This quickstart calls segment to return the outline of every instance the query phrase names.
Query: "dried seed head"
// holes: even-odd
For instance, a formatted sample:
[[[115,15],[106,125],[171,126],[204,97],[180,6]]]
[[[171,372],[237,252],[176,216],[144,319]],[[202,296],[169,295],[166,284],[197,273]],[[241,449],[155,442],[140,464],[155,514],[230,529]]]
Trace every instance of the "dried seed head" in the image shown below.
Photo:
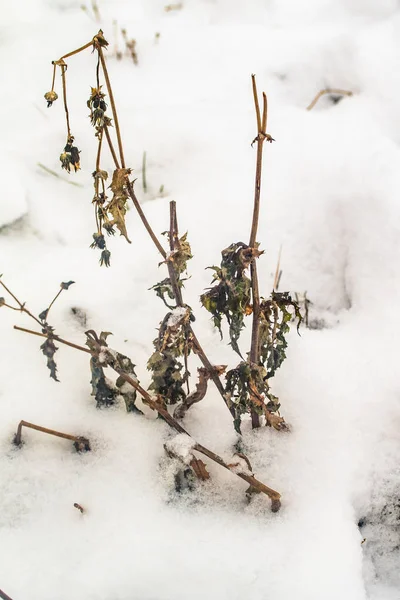
[[[47,102],[47,107],[51,107],[54,101],[58,100],[58,96],[56,92],[54,91],[50,91],[45,94],[44,97]]]
[[[0,307],[5,305],[5,299],[6,298],[2,297],[0,299]]]
[[[75,172],[80,169],[80,152],[77,147],[73,145],[74,137],[70,136],[64,149],[60,156],[61,166],[65,169],[70,173],[71,171],[71,166],[74,168]]]

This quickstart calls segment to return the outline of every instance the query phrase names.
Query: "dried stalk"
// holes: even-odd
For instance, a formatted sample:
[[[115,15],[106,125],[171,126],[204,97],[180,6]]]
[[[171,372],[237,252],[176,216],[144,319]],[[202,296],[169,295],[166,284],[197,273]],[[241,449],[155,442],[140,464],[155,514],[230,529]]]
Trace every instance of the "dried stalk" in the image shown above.
[[[116,133],[120,158],[122,168],[126,167],[125,163],[124,154],[119,123],[112,89],[109,77],[106,63],[103,51],[101,45],[97,45],[96,49],[97,49],[106,83],[107,90],[109,95],[113,116]]]
[[[195,443],[193,447],[196,451],[206,456],[221,466],[230,471],[251,485],[252,487],[265,494],[271,499],[271,508],[273,512],[277,512],[281,505],[279,493],[261,482],[252,475],[237,472],[230,467],[222,458],[201,444]],[[139,383],[121,369],[116,366],[109,365],[113,370],[118,373],[120,377],[134,387],[142,397],[145,404],[160,414],[170,427],[179,433],[183,433],[191,437],[190,435],[168,411],[161,403],[154,400],[146,390],[141,387]],[[87,353],[88,352],[94,356],[98,356],[100,349],[100,344],[96,352],[93,352],[84,347],[80,347],[56,336],[53,337],[59,342]],[[62,434],[21,421],[22,424],[61,437],[65,437],[69,434]],[[38,336],[47,337],[43,334],[14,326],[15,329],[21,330]],[[84,439],[73,436],[73,439],[80,440]],[[71,435],[66,439],[72,439]]]
[[[2,598],[4,600],[12,600],[4,591],[0,590],[0,598]]]
[[[67,104],[66,81],[66,77],[65,73],[67,69],[67,65],[62,61],[60,65],[62,82],[63,96],[64,108],[66,117],[67,129],[67,144],[71,137],[70,123],[69,118],[69,113]]]
[[[75,447],[77,451],[86,451],[90,450],[90,443],[88,439],[82,436],[76,436],[69,434],[64,433],[37,425],[21,420],[18,426],[16,434],[14,438],[14,444],[18,446],[22,445],[22,427],[30,428],[47,434],[66,439],[73,441]]]
[[[255,75],[252,75],[252,85],[256,116],[257,128],[257,135],[253,143],[257,140],[257,152],[253,214],[251,231],[249,245],[250,249],[255,249],[259,218],[262,169],[263,147],[265,140],[272,142],[272,138],[266,133],[267,119],[267,97],[263,91],[263,111],[261,116],[256,83]],[[256,260],[256,255],[252,260],[250,265],[252,289],[253,311],[252,334],[250,356],[250,362],[258,366],[260,359],[259,335],[260,321],[260,300]],[[255,409],[251,409],[252,429],[260,427],[260,419],[258,414]]]
[[[318,93],[314,98],[311,103],[307,106],[306,110],[309,111],[315,106],[318,101],[323,95],[330,94],[336,94],[349,97],[353,95],[353,92],[340,89],[331,88],[327,88],[318,92]]]
[[[36,317],[25,307],[25,303],[21,303],[18,299],[9,289],[3,282],[0,277],[0,284],[7,292],[16,302],[19,306],[19,308],[17,308],[7,305],[6,306],[14,310],[18,310],[25,313],[29,316],[38,324],[42,327],[42,324],[40,320]]]

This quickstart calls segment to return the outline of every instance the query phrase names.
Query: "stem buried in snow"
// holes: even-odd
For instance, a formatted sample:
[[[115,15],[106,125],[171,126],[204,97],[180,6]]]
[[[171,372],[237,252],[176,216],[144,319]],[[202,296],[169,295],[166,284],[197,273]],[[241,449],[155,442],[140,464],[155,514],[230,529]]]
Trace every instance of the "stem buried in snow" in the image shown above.
[[[44,427],[22,420],[21,420],[18,426],[17,431],[14,437],[14,444],[18,447],[22,445],[22,428],[24,427],[36,430],[37,431],[65,439],[70,440],[74,442],[74,447],[77,452],[83,452],[90,451],[90,443],[88,439],[82,436],[77,436],[68,434]]]

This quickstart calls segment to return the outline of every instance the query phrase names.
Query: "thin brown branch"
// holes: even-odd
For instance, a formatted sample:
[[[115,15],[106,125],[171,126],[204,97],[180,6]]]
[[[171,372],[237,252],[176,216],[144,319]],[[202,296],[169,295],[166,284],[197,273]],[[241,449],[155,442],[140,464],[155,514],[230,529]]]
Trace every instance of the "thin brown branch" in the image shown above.
[[[77,49],[68,53],[59,58],[60,61],[64,59],[68,58],[81,52],[90,47],[93,47],[93,38],[91,41]]]
[[[105,80],[110,100],[113,116],[117,139],[120,158],[122,168],[125,168],[125,161],[120,129],[116,107],[112,89],[108,73],[106,62],[103,51],[101,45],[97,45],[97,49],[100,59]]]
[[[68,346],[86,353],[92,354],[89,349],[74,343],[68,341],[62,338],[57,335],[53,334],[51,337],[51,339]],[[14,324],[14,329],[27,333],[41,337],[48,338],[48,335],[15,325]],[[38,323],[42,326],[40,322]]]
[[[96,171],[97,173],[100,169],[100,161],[101,157],[102,145],[103,136],[104,128],[102,128],[100,132],[100,136],[98,139],[98,147],[96,159]]]
[[[353,95],[353,93],[354,92],[345,90],[333,88],[327,88],[318,92],[314,98],[311,102],[306,108],[307,111],[309,111],[316,105],[318,101],[323,95],[330,94],[335,94],[349,97]]]
[[[15,300],[19,307],[19,309],[15,309],[14,307],[9,306],[9,308],[13,308],[13,310],[18,310],[22,312],[23,312],[29,316],[38,324],[42,327],[43,325],[40,320],[36,317],[25,307],[25,303],[21,303],[19,300],[4,283],[0,277],[0,284],[14,300]]]
[[[115,165],[116,169],[119,169],[120,167],[116,152],[115,151],[111,138],[108,127],[105,123],[102,129],[105,133],[108,145]]]
[[[260,109],[259,105],[257,89],[255,76],[256,75],[252,74],[252,84],[253,94],[255,106],[256,115],[257,131],[260,132],[262,128],[261,127],[261,120]]]
[[[0,598],[2,598],[4,600],[12,600],[12,598],[7,595],[4,591],[0,590]]]
[[[252,84],[256,116],[258,129],[256,138],[257,144],[257,151],[253,215],[249,246],[251,249],[255,248],[259,221],[260,201],[262,170],[263,146],[266,139],[272,141],[266,132],[267,122],[267,96],[263,92],[263,112],[261,120],[255,75],[252,75]],[[257,270],[256,263],[257,258],[253,257],[250,268],[251,272],[253,312],[252,334],[250,356],[250,362],[254,364],[258,365],[260,352],[259,345],[260,310],[260,301]],[[258,413],[253,409],[251,410],[252,428],[260,427],[260,421]]]
[[[53,61],[53,71],[52,82],[51,91],[54,91],[55,79],[56,75],[56,71],[57,65],[55,61]]]
[[[90,450],[90,443],[88,439],[82,436],[77,436],[60,432],[59,431],[47,428],[22,420],[21,420],[18,426],[16,434],[14,440],[15,445],[20,446],[22,442],[22,427],[33,429],[47,434],[66,439],[73,441],[76,449],[80,451],[85,450]]]
[[[69,113],[67,103],[66,82],[66,78],[65,74],[67,67],[66,65],[61,63],[60,65],[61,71],[62,84],[63,94],[64,110],[65,110],[67,129],[67,143],[68,143],[71,136],[70,124],[69,117]]]
[[[45,321],[46,320],[47,322],[47,318],[51,308],[55,302],[62,292],[63,290],[62,286],[56,295],[51,302],[47,310],[46,317]]]
[[[226,469],[232,472],[255,488],[259,491],[267,495],[271,500],[271,507],[274,512],[278,511],[281,505],[279,493],[258,480],[252,475],[248,475],[244,473],[237,472],[230,467],[221,457],[202,445],[196,442],[192,448],[209,458]],[[124,380],[132,385],[140,394],[146,404],[158,412],[170,426],[179,433],[183,433],[191,437],[189,433],[181,426],[179,422],[174,419],[164,407],[151,398],[147,391],[142,388],[131,376],[119,369],[115,369]]]
[[[281,259],[282,247],[281,245],[280,247],[278,257],[278,259],[275,273],[273,286],[273,290],[276,291],[278,290],[280,280],[282,272],[280,268]]]
[[[133,188],[133,184],[127,180],[127,188],[130,196],[142,222],[149,234],[151,238],[157,249],[163,258],[164,260],[168,257],[165,251],[151,227],[138,201]]]

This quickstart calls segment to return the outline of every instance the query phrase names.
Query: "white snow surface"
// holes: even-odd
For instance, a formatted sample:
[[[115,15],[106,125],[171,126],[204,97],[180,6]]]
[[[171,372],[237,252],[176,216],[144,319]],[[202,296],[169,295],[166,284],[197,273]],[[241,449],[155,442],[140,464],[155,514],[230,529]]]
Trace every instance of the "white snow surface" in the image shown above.
[[[290,333],[288,357],[272,383],[291,431],[284,434],[265,428],[252,432],[249,421],[243,423],[243,450],[251,461],[256,477],[282,494],[282,510],[274,515],[264,494],[246,504],[246,483],[203,457],[212,478],[191,492],[175,492],[163,448],[172,431],[146,407],[146,417],[125,413],[123,405],[98,411],[91,394],[88,356],[61,345],[56,355],[60,384],[50,379],[38,338],[13,330],[13,324],[38,329],[27,316],[1,308],[0,453],[0,587],[15,600],[270,600],[399,600],[400,384],[398,374],[398,337],[400,330],[400,4],[395,0],[183,0],[182,10],[164,11],[165,0],[98,0],[101,24],[76,0],[0,0],[0,95],[2,109],[0,227],[1,273],[6,284],[36,315],[46,307],[64,281],[76,281],[51,308],[51,322],[60,336],[83,346],[85,330],[113,331],[112,346],[133,359],[141,386],[150,385],[146,365],[165,307],[149,288],[167,274],[133,207],[126,219],[132,246],[118,235],[110,241],[112,267],[99,268],[97,251],[89,249],[94,229],[92,173],[97,145],[87,115],[86,101],[95,82],[95,57],[90,51],[68,59],[68,89],[71,126],[81,153],[82,171],[69,176],[59,168],[59,156],[66,139],[59,75],[57,81],[58,101],[48,110],[43,95],[51,88],[52,60],[90,40],[101,26],[109,42],[109,64],[128,165],[134,169],[137,194],[156,233],[169,229],[168,200],[176,199],[180,232],[187,231],[194,255],[183,295],[196,316],[195,331],[213,363],[235,366],[238,361],[225,340],[222,344],[198,298],[210,282],[212,272],[204,268],[219,263],[221,250],[234,241],[247,241],[250,232],[256,150],[249,145],[256,134],[250,74],[256,73],[259,90],[268,93],[268,131],[277,141],[265,147],[259,239],[266,253],[259,258],[260,288],[265,297],[271,289],[280,246],[282,275],[280,289],[308,295],[312,328]],[[196,440],[222,456],[231,456],[237,439],[228,411],[210,382],[207,397],[189,410],[182,425]],[[24,428],[22,449],[12,445],[13,436],[21,419],[91,439],[92,451],[79,456],[68,441]],[[137,40],[138,67],[128,58],[115,60],[114,20]],[[352,90],[354,95],[335,104],[325,96],[311,112],[305,108],[320,89],[328,87]],[[148,192],[142,190],[142,152],[146,151]],[[243,349],[249,341],[250,325],[240,341]],[[109,156],[101,167],[112,172]],[[362,517],[368,524],[360,531],[357,524]],[[37,165],[59,173],[59,179]],[[83,515],[72,505],[83,505]]]

